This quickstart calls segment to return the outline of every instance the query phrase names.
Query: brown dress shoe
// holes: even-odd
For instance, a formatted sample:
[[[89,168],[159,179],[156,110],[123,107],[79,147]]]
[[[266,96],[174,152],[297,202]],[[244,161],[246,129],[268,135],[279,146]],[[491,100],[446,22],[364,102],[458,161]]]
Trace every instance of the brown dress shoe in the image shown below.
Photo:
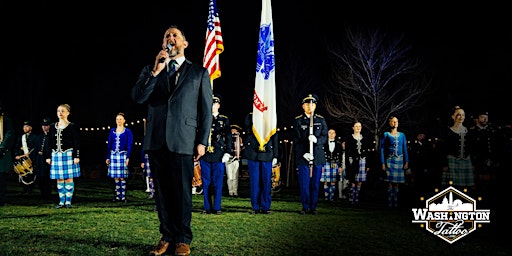
[[[161,239],[158,243],[156,247],[154,249],[150,251],[150,255],[153,255],[158,256],[163,254],[167,251],[169,244],[170,243],[166,241]]]
[[[184,243],[179,243],[176,245],[175,254],[175,255],[180,256],[186,256],[190,255],[190,246],[188,244]]]

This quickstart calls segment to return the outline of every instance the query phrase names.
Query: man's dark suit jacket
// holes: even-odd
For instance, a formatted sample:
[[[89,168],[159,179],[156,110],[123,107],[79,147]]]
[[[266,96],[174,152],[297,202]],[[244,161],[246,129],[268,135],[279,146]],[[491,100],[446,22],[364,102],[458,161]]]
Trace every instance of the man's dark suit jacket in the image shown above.
[[[179,68],[179,77],[174,91],[169,92],[169,81],[166,68],[156,77],[151,76],[153,65],[144,66],[136,83],[131,92],[132,99],[139,104],[148,103],[146,131],[143,144],[143,150],[159,150],[165,141],[169,151],[181,154],[193,155],[197,144],[207,145],[212,119],[212,108],[213,100],[212,87],[207,69],[186,59]]]

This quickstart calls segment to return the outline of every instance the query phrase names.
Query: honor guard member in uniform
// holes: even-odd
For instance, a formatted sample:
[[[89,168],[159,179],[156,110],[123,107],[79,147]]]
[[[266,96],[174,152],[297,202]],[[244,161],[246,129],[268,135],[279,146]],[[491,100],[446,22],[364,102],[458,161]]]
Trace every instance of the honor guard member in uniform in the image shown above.
[[[243,143],[241,135],[242,128],[240,126],[233,124],[235,125],[231,125],[231,129],[233,145],[233,156],[226,164],[226,171],[228,191],[230,196],[238,196],[238,182],[240,162],[242,149],[243,147]]]
[[[226,169],[225,163],[231,158],[231,154],[233,150],[233,146],[230,123],[228,117],[219,113],[219,111],[221,100],[221,96],[217,94],[213,94],[213,104],[212,109],[213,119],[205,155],[200,158],[201,175],[203,184],[203,196],[204,200],[203,205],[203,214],[208,214],[212,213],[217,214],[221,214],[221,207],[223,186],[225,169]]]
[[[272,135],[262,149],[260,149],[260,144],[253,131],[253,119],[252,112],[246,116],[245,123],[248,134],[246,138],[246,142],[243,153],[243,158],[247,160],[249,173],[250,185],[250,194],[252,210],[248,213],[253,214],[271,214],[270,210],[272,201],[272,166],[277,165],[278,149],[278,134],[276,133]]]
[[[298,177],[302,207],[301,214],[309,213],[315,215],[317,214],[316,207],[317,207],[320,181],[322,172],[322,168],[326,162],[324,146],[327,141],[328,129],[327,124],[324,117],[315,113],[316,105],[318,101],[318,96],[314,94],[310,94],[302,99],[302,106],[304,113],[296,117],[294,121],[294,142],[296,158],[296,162],[299,172]]]
[[[29,158],[31,163],[35,160],[35,156],[36,152],[34,151],[36,144],[37,135],[31,132],[33,128],[32,126],[32,122],[26,120],[23,124],[23,134],[18,139],[15,154],[15,159],[19,161],[25,158]],[[23,192],[24,194],[28,193],[31,194],[34,186],[35,176],[33,176],[26,180],[21,180],[23,184]],[[34,173],[29,175],[36,175]]]

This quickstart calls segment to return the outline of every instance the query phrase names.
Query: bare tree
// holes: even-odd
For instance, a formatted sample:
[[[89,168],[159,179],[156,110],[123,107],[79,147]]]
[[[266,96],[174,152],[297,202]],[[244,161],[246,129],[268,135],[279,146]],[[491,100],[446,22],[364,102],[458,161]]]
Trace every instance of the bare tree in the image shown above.
[[[332,82],[326,86],[327,92],[325,96],[325,109],[336,121],[342,124],[348,124],[358,120],[375,136],[375,141],[378,142],[378,137],[383,128],[387,126],[389,115],[401,115],[412,109],[420,106],[424,103],[425,95],[429,90],[430,82],[425,79],[420,59],[410,56],[411,47],[404,42],[402,34],[392,38],[388,33],[375,29],[370,29],[354,31],[347,27],[346,31],[347,43],[341,47],[328,46],[328,52],[333,58]],[[401,123],[411,122],[400,118]]]
[[[303,97],[308,93],[318,93],[321,88],[316,81],[315,70],[315,61],[310,58],[306,62],[303,58],[303,55],[297,54],[300,49],[287,48],[278,56],[276,55],[278,63],[276,65],[277,69],[276,73],[278,78],[276,85],[276,90],[278,102],[278,127],[290,127],[294,122],[295,117],[302,113],[301,102]],[[282,142],[279,150],[281,162],[282,177],[284,177],[286,186],[293,186],[290,184],[295,184],[297,179],[296,174],[293,170],[295,170],[295,153],[291,142],[293,138],[293,128],[279,131],[279,138]]]
[[[278,106],[278,120],[280,125],[286,126],[293,125],[294,117],[300,114],[302,110],[300,107],[302,97],[308,93],[314,93],[315,85],[314,67],[313,66],[315,63],[311,61],[308,62],[303,60],[300,55],[291,49],[287,49],[287,51],[284,51],[281,60],[283,64],[278,66],[279,70],[277,70],[279,79],[276,87],[277,99],[279,99]]]

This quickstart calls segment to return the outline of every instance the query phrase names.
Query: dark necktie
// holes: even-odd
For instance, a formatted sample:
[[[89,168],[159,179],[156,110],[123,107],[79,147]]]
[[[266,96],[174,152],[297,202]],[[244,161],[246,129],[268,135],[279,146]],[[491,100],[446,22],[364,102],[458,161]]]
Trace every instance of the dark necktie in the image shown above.
[[[169,65],[169,69],[168,74],[169,78],[175,73],[176,69],[176,60],[171,60],[168,65]]]
[[[176,80],[176,60],[171,60],[168,65],[169,65],[168,78],[169,76],[169,89],[168,87],[169,92],[173,92],[175,88]]]

